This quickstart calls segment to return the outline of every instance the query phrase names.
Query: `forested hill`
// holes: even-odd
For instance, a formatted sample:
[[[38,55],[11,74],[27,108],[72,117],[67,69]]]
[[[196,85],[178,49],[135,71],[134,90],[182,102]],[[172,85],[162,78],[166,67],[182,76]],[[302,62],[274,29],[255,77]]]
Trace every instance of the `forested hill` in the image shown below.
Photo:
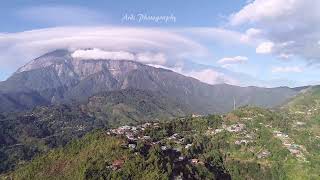
[[[34,178],[45,179],[55,178],[66,179],[139,179],[143,178],[156,179],[251,179],[318,179],[320,175],[319,170],[320,166],[319,139],[310,128],[308,124],[298,123],[304,121],[286,111],[273,111],[252,107],[243,107],[224,115],[197,116],[178,118],[172,121],[143,123],[139,125],[119,127],[90,133],[83,138],[72,142],[63,148],[56,149],[35,159],[31,162],[21,166],[15,171],[7,174],[2,177],[12,177],[16,179],[30,179]]]
[[[99,94],[89,98],[88,102],[82,104],[45,106],[37,107],[32,110],[24,112],[17,112],[0,114],[0,173],[14,168],[16,164],[21,164],[31,159],[39,153],[46,152],[52,148],[64,145],[74,138],[77,138],[95,129],[111,128],[116,126],[128,124],[135,124],[143,122],[166,120],[176,117],[184,116],[190,113],[187,108],[165,97],[159,93],[155,92],[130,89],[115,91]]]

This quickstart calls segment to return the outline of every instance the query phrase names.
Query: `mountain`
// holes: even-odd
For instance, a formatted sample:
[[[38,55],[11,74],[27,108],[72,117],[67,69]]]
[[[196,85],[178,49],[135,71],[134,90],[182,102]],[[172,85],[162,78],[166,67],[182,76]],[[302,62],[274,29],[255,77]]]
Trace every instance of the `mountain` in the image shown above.
[[[89,98],[87,102],[79,104],[43,106],[39,106],[30,111],[22,112],[0,113],[0,173],[13,169],[17,165],[29,160],[40,153],[46,152],[52,148],[62,146],[74,139],[78,138],[93,130],[98,129],[110,128],[116,126],[130,124],[135,124],[139,123],[172,119],[174,117],[184,116],[188,114],[187,109],[181,105],[177,104],[159,93],[150,91],[141,90],[125,89],[126,90],[111,91],[98,94]]]
[[[91,96],[101,92],[125,89],[137,89],[160,92],[165,96],[178,104],[182,104],[195,113],[204,114],[218,112],[226,112],[233,109],[234,99],[237,106],[249,104],[265,107],[273,107],[282,104],[288,99],[298,94],[299,90],[284,87],[276,88],[241,87],[224,84],[214,85],[203,83],[193,78],[187,77],[169,70],[148,66],[137,62],[124,60],[105,60],[81,59],[73,58],[70,51],[64,50],[58,50],[48,53],[33,60],[17,70],[14,74],[5,81],[0,83],[0,111],[10,111],[28,109],[38,105],[45,105],[85,101]]]

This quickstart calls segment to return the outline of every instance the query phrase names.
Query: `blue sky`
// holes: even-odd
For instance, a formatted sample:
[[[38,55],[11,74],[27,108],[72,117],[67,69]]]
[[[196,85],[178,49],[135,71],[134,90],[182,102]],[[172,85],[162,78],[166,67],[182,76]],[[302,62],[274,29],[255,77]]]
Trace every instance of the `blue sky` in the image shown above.
[[[188,1],[178,0],[146,1],[148,0],[126,1],[122,0],[118,1],[79,1],[75,0],[63,1],[38,1],[27,0],[23,1],[3,1],[0,10],[0,80],[4,80],[18,68],[46,51],[61,47],[75,49],[90,46],[84,42],[92,42],[91,47],[103,50],[93,52],[103,54],[103,51],[137,51],[143,55],[145,63],[174,70],[175,71],[211,84],[220,83],[229,83],[238,85],[277,86],[298,86],[319,83],[318,61],[320,57],[320,37],[319,16],[320,4],[311,0],[294,0],[290,1],[282,0],[272,0],[268,1],[258,0],[228,0],[220,1],[204,0],[200,2],[193,0]],[[150,19],[138,20],[141,15],[151,17],[175,17],[166,22]],[[187,61],[208,65],[199,69],[186,69]],[[95,47],[95,39],[89,39],[94,36],[98,36],[105,40],[100,42]],[[239,80],[231,71],[250,78]],[[135,20],[123,19],[128,16],[135,16]],[[111,38],[114,32],[119,39]],[[223,68],[218,73],[214,67]],[[303,11],[305,16],[300,16]]]
[[[131,14],[144,13],[152,15],[165,15],[174,14],[178,19],[176,23],[162,24],[160,26],[217,26],[223,21],[222,15],[227,15],[241,8],[245,4],[246,0],[226,0],[219,3],[214,3],[210,0],[204,0],[200,3],[197,1],[191,1],[177,0],[173,1],[167,0],[158,1],[138,0],[132,1],[122,0],[114,1],[108,0],[100,1],[102,0],[81,1],[77,0],[61,1],[40,1],[42,2],[31,0],[14,0],[2,2],[0,21],[7,25],[1,27],[1,32],[14,32],[39,28],[44,28],[59,25],[69,25],[74,22],[68,22],[62,19],[70,19],[64,16],[70,8],[77,8],[90,11],[92,16],[101,16],[98,21],[91,23],[80,20],[75,20],[74,24],[80,25],[105,24],[127,25],[127,23],[121,23],[121,17],[126,13]],[[30,19],[21,17],[20,12],[30,8],[53,7],[58,7],[65,8],[65,12],[60,12],[54,16],[62,17],[60,23],[49,21],[37,22]],[[129,23],[132,25],[155,26],[159,26],[157,23],[149,23]],[[43,16],[48,17],[53,14],[43,14]],[[77,15],[78,11],[73,13]]]

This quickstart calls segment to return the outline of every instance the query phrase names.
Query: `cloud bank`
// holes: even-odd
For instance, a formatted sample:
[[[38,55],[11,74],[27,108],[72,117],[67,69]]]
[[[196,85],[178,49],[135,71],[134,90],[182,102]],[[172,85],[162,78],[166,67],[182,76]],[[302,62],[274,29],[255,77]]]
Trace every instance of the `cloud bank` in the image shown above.
[[[229,21],[230,25],[235,27],[244,25],[245,26],[250,26],[261,30],[260,35],[264,42],[257,47],[257,53],[271,53],[281,58],[287,59],[296,56],[306,60],[310,63],[320,63],[320,46],[318,42],[320,39],[320,13],[319,9],[320,5],[320,1],[314,0],[255,0],[245,6],[239,11],[232,14]]]

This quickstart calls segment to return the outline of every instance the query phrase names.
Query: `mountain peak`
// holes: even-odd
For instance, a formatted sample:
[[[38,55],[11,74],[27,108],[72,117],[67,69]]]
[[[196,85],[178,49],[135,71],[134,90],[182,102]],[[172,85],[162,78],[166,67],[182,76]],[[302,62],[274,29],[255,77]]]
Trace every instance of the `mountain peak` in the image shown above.
[[[16,73],[20,73],[26,71],[28,71],[36,69],[44,68],[56,63],[65,63],[71,60],[70,52],[68,50],[64,49],[59,49],[45,54],[31,61],[22,67],[17,70]]]

